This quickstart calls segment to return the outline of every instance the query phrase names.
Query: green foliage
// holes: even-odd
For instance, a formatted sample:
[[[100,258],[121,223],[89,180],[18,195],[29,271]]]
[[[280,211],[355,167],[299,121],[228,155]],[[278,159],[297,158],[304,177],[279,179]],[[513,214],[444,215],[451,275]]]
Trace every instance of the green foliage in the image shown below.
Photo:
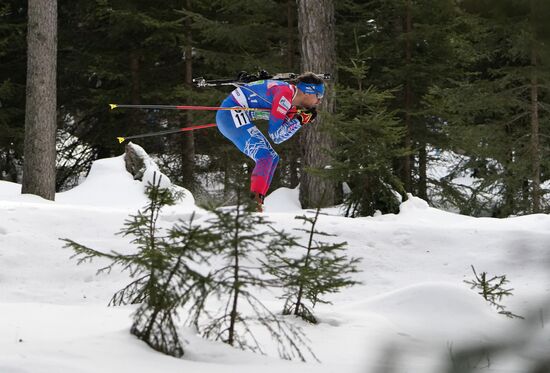
[[[23,154],[23,143],[25,103],[26,59],[26,25],[27,5],[26,1],[16,0],[3,1],[0,7],[0,180],[18,181],[19,170]]]
[[[393,159],[409,154],[401,145],[404,134],[404,129],[397,119],[395,113],[388,109],[389,103],[393,96],[391,91],[381,91],[372,86],[364,88],[367,83],[368,67],[363,59],[351,59],[350,65],[342,66],[354,79],[354,84],[347,87],[342,86],[338,88],[338,98],[339,113],[329,120],[330,130],[338,144],[332,152],[334,163],[324,172],[339,181],[347,183],[351,191],[345,195],[346,216],[360,216],[371,215],[377,210],[384,212],[397,212],[400,200],[399,194],[405,195],[403,187],[393,168]]]
[[[548,39],[546,23],[540,21],[540,15],[549,5],[540,1],[497,2],[489,0],[477,3],[467,1],[462,4],[461,28],[455,30],[454,35],[461,49],[472,51],[471,56],[465,59],[463,54],[457,54],[460,58],[453,63],[464,74],[449,82],[446,87],[434,86],[425,101],[433,107],[433,111],[445,124],[442,128],[453,150],[468,157],[469,161],[462,164],[455,172],[473,175],[477,180],[472,189],[465,192],[454,189],[448,184],[442,194],[454,193],[463,203],[460,211],[476,215],[487,214],[502,217],[541,210],[533,200],[534,188],[541,188],[534,179],[534,173],[539,174],[541,184],[548,180],[549,164],[545,156],[548,146],[548,114],[547,105],[550,74],[547,43]],[[490,205],[481,196],[490,194],[502,196]],[[539,130],[533,128],[533,105],[537,107]],[[533,78],[537,79],[537,104],[533,100]],[[537,157],[533,155],[533,146],[538,146]],[[540,170],[535,170],[535,161],[540,161]],[[545,195],[548,191],[542,190],[540,194]]]
[[[259,291],[268,289],[279,285],[263,273],[262,262],[256,257],[266,245],[273,247],[285,242],[286,235],[271,228],[258,235],[258,230],[269,224],[262,215],[252,213],[249,208],[239,203],[236,208],[222,208],[213,210],[214,217],[202,226],[194,223],[194,213],[188,221],[179,221],[169,229],[160,227],[158,220],[161,209],[174,204],[177,198],[169,189],[160,188],[160,179],[147,187],[149,203],[143,210],[131,216],[119,234],[131,238],[130,243],[135,246],[135,253],[123,254],[113,251],[109,253],[93,249],[69,239],[63,239],[65,246],[72,249],[78,264],[102,258],[110,263],[97,272],[109,272],[116,266],[129,273],[133,281],[113,295],[108,305],[140,304],[133,316],[132,333],[158,351],[177,357],[184,355],[183,343],[178,331],[178,314],[183,308],[187,315],[186,322],[196,328],[197,332],[207,338],[221,341],[240,348],[265,353],[253,330],[259,326],[265,328],[277,344],[280,355],[286,359],[298,358],[305,361],[304,348],[316,359],[307,345],[305,336],[300,328],[270,311],[255,295]],[[222,307],[213,310],[211,305],[221,303]]]
[[[272,278],[264,275],[262,263],[257,256],[267,246],[281,249],[280,242],[286,235],[272,229],[264,230],[269,223],[263,215],[254,213],[243,205],[239,194],[236,208],[222,208],[214,210],[215,218],[211,219],[209,229],[218,235],[219,239],[213,244],[217,253],[221,256],[222,264],[213,271],[212,276],[213,292],[222,304],[217,311],[211,312],[205,325],[200,327],[202,335],[208,338],[221,341],[240,348],[263,353],[263,349],[254,334],[253,329],[258,326],[265,328],[277,344],[280,356],[286,359],[298,358],[305,362],[306,356],[302,350],[303,345],[315,359],[315,356],[307,346],[305,336],[299,328],[269,310],[255,295],[259,291],[268,289],[277,285]],[[250,310],[244,312],[245,307]],[[259,228],[265,231],[258,232]]]
[[[117,155],[121,150],[114,137],[149,132],[154,128],[181,128],[189,121],[195,124],[213,123],[215,112],[194,112],[190,118],[184,112],[150,110],[138,111],[118,110],[109,112],[107,103],[140,103],[210,105],[215,106],[229,93],[230,89],[195,89],[184,83],[186,64],[192,58],[192,75],[210,78],[236,76],[240,70],[254,71],[259,68],[280,72],[286,64],[286,4],[276,1],[198,1],[184,2],[172,0],[151,1],[99,0],[89,1],[77,0],[73,2],[61,2],[59,8],[59,87],[60,125],[66,132],[76,136],[85,148],[92,148],[75,168],[74,175],[87,170],[95,158]],[[195,181],[184,180],[181,171],[187,159],[181,154],[186,150],[182,144],[182,135],[143,139],[138,142],[152,154],[158,155],[163,172],[175,182],[190,188],[197,181],[206,184],[223,183],[227,179],[242,177],[242,170],[234,165],[244,159],[243,155],[214,129],[194,132],[195,149],[200,158],[195,169]],[[74,177],[66,174],[66,168],[60,178],[59,188],[66,187]],[[192,55],[185,55],[188,44],[192,47]],[[207,191],[196,188],[198,198]]]
[[[184,9],[180,12],[187,16],[191,17],[193,34],[196,41],[196,51],[197,71],[200,77],[205,74],[211,78],[233,76],[240,70],[254,71],[261,68],[271,71],[279,70],[284,67],[284,56],[281,52],[283,42],[286,38],[285,25],[286,27],[285,10],[283,5],[275,1],[214,0],[206,2],[194,2],[192,10]]]
[[[328,238],[334,235],[319,231],[316,228],[320,214],[320,208],[318,208],[313,216],[302,215],[295,218],[310,227],[295,229],[306,234],[308,239],[303,244],[295,237],[283,235],[277,244],[269,246],[267,261],[264,265],[267,271],[279,281],[284,291],[282,298],[286,300],[282,314],[289,315],[295,315],[311,323],[318,323],[312,310],[317,303],[331,303],[323,299],[325,295],[339,292],[343,288],[358,284],[349,275],[357,272],[358,258],[348,258],[344,253],[346,246],[346,242],[334,243],[320,241],[318,237]],[[300,252],[296,255],[293,250],[298,247]]]
[[[270,72],[286,71],[287,53],[286,49],[287,37],[285,4],[279,1],[238,1],[217,0],[213,1],[193,1],[191,9],[178,9],[178,13],[189,20],[193,42],[193,76],[202,76],[208,79],[221,78],[235,78],[239,71],[255,72],[259,69],[264,69]],[[204,199],[221,198],[227,203],[233,203],[232,197],[236,192],[233,185],[237,179],[243,179],[244,174],[242,165],[246,163],[250,166],[250,160],[245,156],[230,142],[215,130],[196,131],[196,149],[204,161],[197,168],[198,176],[204,184],[224,183],[223,196],[208,195],[206,190],[200,191]],[[230,93],[232,87],[196,89],[189,93],[189,103],[202,105],[206,104],[216,106]],[[214,112],[201,116],[193,114],[193,121],[210,123],[214,121]],[[282,162],[278,170],[283,170],[288,167]],[[275,183],[280,180],[277,175]],[[283,146],[288,149],[288,143]],[[281,184],[285,185],[285,179]]]
[[[434,204],[469,214],[503,216],[548,210],[548,190],[541,189],[542,207],[534,207],[537,186],[542,188],[550,177],[549,148],[550,28],[548,18],[550,2],[543,0],[370,0],[348,0],[335,2],[338,65],[335,116],[324,116],[339,145],[334,151],[336,162],[327,175],[350,186],[346,202],[348,216],[370,215],[377,210],[395,213],[399,200],[395,195],[410,192]],[[58,89],[59,147],[57,190],[67,189],[89,170],[92,160],[119,154],[121,150],[114,137],[181,127],[187,123],[213,123],[215,112],[194,112],[191,118],[179,111],[108,111],[107,103],[140,103],[216,105],[228,94],[231,88],[199,90],[184,84],[186,63],[192,60],[192,75],[209,78],[234,77],[240,70],[280,72],[296,69],[299,65],[296,20],[288,27],[287,10],[295,13],[295,3],[281,0],[257,1],[183,1],[76,0],[59,2]],[[5,0],[0,7],[0,178],[17,181],[22,160],[25,100],[26,58],[26,1]],[[203,185],[224,184],[222,200],[229,201],[235,190],[229,183],[243,178],[243,163],[250,162],[214,128],[193,133],[197,159],[194,179]],[[164,173],[179,184],[186,185],[184,147],[181,135],[139,140],[141,145],[157,157]],[[282,158],[272,186],[297,186],[301,153],[297,140],[275,147]],[[470,187],[457,186],[451,177],[441,180],[430,177],[430,166],[448,151],[462,155],[466,161],[452,166],[454,176],[475,176],[476,182]],[[531,79],[537,77],[539,130],[537,135],[531,134]],[[207,188],[196,188],[197,199],[209,199]],[[536,180],[538,159],[540,163],[540,183]],[[411,16],[411,29],[407,31],[407,16]],[[489,194],[502,196],[490,201]],[[190,56],[186,51],[187,45],[193,48]]]
[[[339,36],[339,86],[337,94],[337,116],[333,119],[334,127],[333,131],[339,143],[335,156],[337,160],[334,175],[338,180],[346,181],[351,191],[346,200],[348,216],[369,215],[378,210],[385,212],[397,212],[400,196],[405,199],[407,191],[429,200],[428,188],[429,184],[428,165],[433,155],[428,153],[430,148],[443,146],[447,140],[442,134],[429,106],[422,99],[431,85],[445,81],[456,73],[448,63],[454,58],[455,49],[451,31],[455,24],[456,11],[454,1],[438,1],[428,0],[407,2],[399,0],[365,2],[352,0],[337,3],[337,21]],[[406,23],[407,16],[411,18],[411,30],[407,30]]]
[[[431,146],[440,147],[445,140],[432,125],[433,117],[430,108],[421,100],[431,85],[445,81],[455,73],[449,63],[454,58],[451,29],[456,15],[454,0],[390,1],[351,1],[340,2],[337,11],[342,18],[339,26],[342,41],[339,48],[339,74],[340,84],[347,89],[365,91],[368,86],[381,93],[392,92],[384,104],[385,110],[396,124],[402,127],[400,142],[402,151],[395,154],[390,166],[400,183],[388,182],[367,186],[373,196],[384,195],[383,199],[393,199],[384,190],[390,187],[401,193],[401,189],[428,200],[427,188],[429,183],[427,170],[430,157],[428,151]],[[387,212],[396,208],[391,204],[380,209]],[[348,114],[339,104],[338,112]],[[393,184],[402,184],[400,189]],[[410,29],[406,26],[410,18]],[[338,95],[341,101],[344,93]],[[361,214],[369,213],[369,208]],[[384,137],[376,140],[385,141]]]
[[[472,280],[465,280],[464,282],[470,285],[472,289],[476,289],[481,296],[499,311],[499,313],[511,318],[523,318],[523,317],[516,315],[509,311],[506,311],[504,306],[500,303],[503,297],[512,296],[512,289],[508,289],[504,287],[509,283],[505,275],[489,277],[486,272],[482,272],[479,276],[472,265],[472,270],[475,278]]]
[[[180,49],[183,32],[180,17],[174,10],[178,2],[166,0],[154,3],[139,1],[77,1],[63,4],[60,8],[60,34],[59,49],[60,95],[59,100],[64,113],[74,119],[78,125],[67,129],[83,141],[95,147],[100,156],[110,156],[119,150],[114,138],[118,135],[147,130],[151,124],[174,118],[174,113],[166,113],[167,116],[152,112],[109,112],[107,104],[113,103],[166,102],[175,99],[173,90],[183,82],[182,74],[183,70]]]
[[[97,272],[111,271],[115,266],[121,266],[123,271],[128,271],[133,279],[131,283],[114,294],[109,304],[114,306],[126,304],[140,304],[133,316],[131,332],[154,349],[169,355],[179,357],[185,354],[176,324],[180,307],[187,306],[189,311],[189,318],[193,321],[200,315],[205,297],[208,291],[209,277],[197,271],[195,266],[208,261],[210,243],[216,240],[216,235],[193,223],[194,213],[188,222],[181,221],[163,234],[163,230],[158,225],[159,213],[164,206],[169,206],[175,204],[175,197],[170,190],[160,187],[160,179],[147,187],[147,192],[150,202],[144,209],[125,222],[125,226],[119,233],[132,238],[130,242],[137,248],[134,254],[123,254],[115,252],[108,253],[92,249],[69,239],[63,239],[65,246],[74,250],[79,264],[98,258],[105,258],[111,263]]]

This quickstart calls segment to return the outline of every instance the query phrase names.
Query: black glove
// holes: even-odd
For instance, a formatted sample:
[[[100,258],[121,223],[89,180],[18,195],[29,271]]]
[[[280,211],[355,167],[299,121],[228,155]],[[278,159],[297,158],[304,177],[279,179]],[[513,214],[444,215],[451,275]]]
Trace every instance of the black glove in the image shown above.
[[[289,119],[294,119],[298,113],[298,108],[297,110],[296,106],[292,106],[290,110],[286,113],[286,117]]]
[[[300,121],[301,125],[302,125],[313,122],[317,116],[317,112],[316,108],[312,108],[310,109],[298,112],[296,116],[296,118]]]

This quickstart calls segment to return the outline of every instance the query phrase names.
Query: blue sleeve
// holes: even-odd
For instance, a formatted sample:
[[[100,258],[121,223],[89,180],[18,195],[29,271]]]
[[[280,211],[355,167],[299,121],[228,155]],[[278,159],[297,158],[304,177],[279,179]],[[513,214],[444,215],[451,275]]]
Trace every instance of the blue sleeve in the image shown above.
[[[270,121],[269,131],[269,135],[272,140],[277,144],[279,144],[287,140],[293,136],[301,127],[300,121],[297,119],[285,119],[280,123],[272,126]]]
[[[268,131],[270,138],[277,144],[284,142],[294,135],[301,127],[299,120],[295,119],[290,119],[286,116],[292,106],[292,90],[287,86],[274,87],[274,96],[269,120]]]

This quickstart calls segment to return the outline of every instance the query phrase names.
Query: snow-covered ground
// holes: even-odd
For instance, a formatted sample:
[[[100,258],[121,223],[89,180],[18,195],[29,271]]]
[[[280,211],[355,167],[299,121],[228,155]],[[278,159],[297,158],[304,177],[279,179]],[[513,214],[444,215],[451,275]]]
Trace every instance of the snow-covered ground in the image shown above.
[[[20,195],[20,185],[0,181],[0,373],[157,372],[184,372],[203,373],[226,372],[321,372],[444,372],[450,357],[463,347],[485,342],[505,342],[514,337],[521,338],[520,353],[508,351],[503,355],[491,354],[488,371],[526,372],[533,358],[550,351],[549,315],[542,309],[550,299],[550,216],[541,214],[507,219],[471,218],[430,208],[424,201],[413,197],[402,204],[400,214],[352,219],[334,215],[320,217],[319,230],[338,235],[336,240],[348,242],[348,255],[362,258],[361,271],[355,277],[361,284],[329,297],[333,305],[318,305],[314,310],[321,322],[317,325],[300,324],[311,342],[310,346],[321,362],[285,362],[276,356],[263,356],[237,350],[220,343],[203,340],[186,329],[181,332],[186,336],[185,355],[182,359],[164,356],[129,334],[133,306],[106,307],[111,295],[128,283],[128,273],[95,274],[99,263],[77,265],[59,238],[68,238],[100,250],[131,250],[128,240],[116,234],[130,213],[134,213],[146,203],[143,183],[135,180],[125,171],[123,157],[95,161],[90,175],[81,185],[69,191],[57,194],[55,203],[30,195]],[[490,275],[506,274],[515,295],[502,300],[509,311],[526,316],[526,320],[510,319],[500,315],[462,281],[473,279],[472,264],[478,272],[486,271]],[[299,225],[293,217],[301,213],[296,191],[282,188],[273,192],[266,200],[266,216],[279,227],[290,231]],[[163,224],[170,224],[196,211],[199,219],[209,218],[207,212],[196,207],[192,196],[188,194],[181,203],[166,210],[161,217]],[[274,313],[283,306],[278,300],[265,298]],[[487,360],[481,359],[475,363],[480,369],[487,365]]]

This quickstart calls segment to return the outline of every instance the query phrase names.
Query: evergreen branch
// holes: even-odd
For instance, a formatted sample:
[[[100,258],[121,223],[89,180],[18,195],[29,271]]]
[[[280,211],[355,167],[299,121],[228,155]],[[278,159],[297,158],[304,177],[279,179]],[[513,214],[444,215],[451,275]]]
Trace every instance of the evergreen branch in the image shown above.
[[[516,315],[509,311],[506,311],[504,306],[498,303],[504,296],[510,296],[513,289],[504,289],[503,286],[509,282],[505,275],[501,276],[494,276],[487,280],[487,273],[483,272],[478,275],[473,265],[471,266],[475,279],[473,280],[464,280],[464,282],[470,285],[472,289],[478,288],[481,291],[477,292],[487,301],[498,310],[500,314],[504,314],[508,317],[524,318],[522,316]]]
[[[304,333],[302,332],[300,328],[282,321],[265,306],[258,298],[251,294],[246,297],[247,301],[257,315],[260,322],[270,333],[274,340],[278,341],[280,356],[287,359],[291,359],[295,356],[299,357],[301,361],[306,361],[305,357],[301,350],[300,345],[306,348],[313,358],[318,362],[320,362],[309,346]],[[290,353],[285,346],[287,342],[290,348]],[[299,343],[295,342],[296,339]],[[275,327],[272,326],[273,323]]]
[[[112,297],[108,305],[111,306],[118,306],[123,305],[140,303],[144,301],[146,297],[146,293],[142,287],[143,285],[143,280],[147,279],[151,275],[147,274],[138,279],[133,281],[122,289],[116,292]]]

